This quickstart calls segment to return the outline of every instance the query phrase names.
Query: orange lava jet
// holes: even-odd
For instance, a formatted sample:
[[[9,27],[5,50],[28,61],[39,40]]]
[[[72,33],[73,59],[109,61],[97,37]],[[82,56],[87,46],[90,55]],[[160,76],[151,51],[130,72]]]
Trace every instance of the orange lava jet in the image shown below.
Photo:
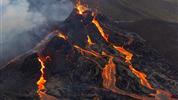
[[[79,14],[82,15],[83,15],[84,12],[88,10],[88,9],[87,5],[85,5],[81,4],[80,0],[77,0],[76,5],[75,6],[78,11]]]
[[[44,73],[45,65],[43,61],[43,60],[38,57],[38,61],[40,62],[41,67],[40,72],[41,70],[41,74],[40,78],[37,82],[38,88],[37,92],[41,98],[42,94],[41,96],[42,91],[46,90],[45,89],[45,87],[46,79],[44,78],[45,72]]]
[[[65,40],[67,40],[69,38],[62,33],[58,33],[58,37],[63,38]]]

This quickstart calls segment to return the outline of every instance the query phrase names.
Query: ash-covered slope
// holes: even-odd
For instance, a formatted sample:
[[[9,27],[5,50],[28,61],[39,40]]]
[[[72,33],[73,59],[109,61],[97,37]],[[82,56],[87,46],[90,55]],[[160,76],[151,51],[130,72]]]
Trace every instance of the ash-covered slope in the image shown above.
[[[178,1],[176,0],[82,0],[85,1],[89,4],[90,7],[95,8],[97,7],[99,10],[100,11],[106,15],[112,17],[113,19],[126,21],[130,21],[144,19],[152,19],[163,20],[169,22],[178,22],[178,12],[177,14],[178,6]]]
[[[158,51],[172,64],[174,64],[171,66],[178,70],[178,61],[177,63],[178,56],[178,52],[177,54],[178,48],[178,24],[176,23],[171,23],[163,21],[157,20],[145,19],[147,20],[142,20],[140,21],[127,23],[119,24],[118,28],[119,27],[126,30],[138,33],[138,34],[146,40],[147,40],[147,44],[148,43],[152,46]]]
[[[23,57],[7,65],[7,66],[0,70],[0,100],[36,100],[40,99],[38,95],[39,85],[37,87],[36,83],[42,76],[40,72],[41,66],[45,67],[43,71],[46,82],[44,82],[45,89],[40,91],[45,91],[46,95],[50,95],[56,99],[63,100],[67,99],[72,100],[81,100],[85,99],[90,100],[121,100],[129,100],[138,99],[149,100],[176,99],[176,95],[178,95],[178,81],[177,77],[178,73],[171,69],[169,63],[154,49],[146,45],[143,39],[134,33],[123,30],[120,29],[116,23],[102,15],[88,11],[82,12],[76,10],[71,15],[59,28],[60,32],[54,32],[54,36],[43,48],[37,49],[36,53],[29,54],[22,60]],[[38,62],[40,58],[42,62]],[[52,100],[51,98],[46,100]]]

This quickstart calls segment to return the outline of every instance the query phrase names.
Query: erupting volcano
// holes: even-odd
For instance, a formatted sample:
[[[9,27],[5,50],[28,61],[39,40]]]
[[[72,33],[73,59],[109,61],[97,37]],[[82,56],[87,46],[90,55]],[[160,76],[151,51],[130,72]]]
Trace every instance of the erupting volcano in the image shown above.
[[[137,34],[120,29],[115,22],[100,14],[88,8],[87,4],[83,4],[78,0],[77,0],[75,8],[68,19],[67,19],[57,27],[54,32],[50,32],[49,34],[51,38],[46,41],[44,40],[34,52],[25,57],[22,64],[16,63],[15,64],[22,73],[24,77],[29,77],[32,81],[22,80],[31,84],[36,83],[35,86],[24,86],[28,90],[22,90],[27,92],[26,98],[36,98],[42,100],[87,100],[131,100],[135,99],[144,100],[177,100],[178,90],[178,79],[166,72],[166,66],[170,67],[155,50],[144,44],[146,44]],[[37,91],[38,96],[32,91],[33,89]],[[32,67],[28,67],[28,65],[33,65]],[[7,70],[5,66],[3,70]],[[11,67],[11,64],[7,65]],[[28,72],[29,69],[32,72]]]

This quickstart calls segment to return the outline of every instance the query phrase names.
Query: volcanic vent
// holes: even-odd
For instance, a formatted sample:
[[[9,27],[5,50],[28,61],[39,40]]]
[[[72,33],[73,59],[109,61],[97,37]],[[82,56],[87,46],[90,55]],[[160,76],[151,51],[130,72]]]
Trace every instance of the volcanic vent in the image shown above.
[[[79,0],[76,4],[76,8],[68,19],[57,27],[54,31],[49,33],[47,40],[42,41],[33,51],[8,64],[0,70],[0,82],[2,83],[0,86],[1,91],[0,96],[1,94],[0,100],[66,100],[107,100],[130,100],[134,99],[147,100],[177,100],[178,90],[178,80],[176,76],[177,73],[173,71],[169,72],[169,64],[153,49],[145,44],[144,40],[135,33],[120,29],[118,24],[104,16],[93,11],[86,6],[88,5],[82,5]]]

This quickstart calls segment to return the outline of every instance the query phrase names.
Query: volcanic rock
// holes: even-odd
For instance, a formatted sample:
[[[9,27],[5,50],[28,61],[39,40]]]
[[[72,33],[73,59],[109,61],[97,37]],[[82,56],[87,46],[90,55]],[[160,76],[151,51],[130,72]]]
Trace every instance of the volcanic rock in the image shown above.
[[[85,12],[85,16],[78,14],[74,11],[68,19],[60,25],[59,34],[67,35],[67,40],[58,36],[58,33],[52,38],[50,40],[45,46],[35,53],[28,54],[23,60],[17,60],[9,64],[0,70],[0,88],[1,100],[34,100],[39,99],[37,93],[36,94],[37,87],[36,83],[40,76],[40,64],[37,58],[40,56],[46,57],[47,59],[45,63],[45,78],[47,81],[45,85],[46,87],[46,94],[54,97],[60,100],[66,100],[64,99],[75,100],[83,99],[92,100],[97,100],[101,99],[106,100],[128,100],[139,99],[136,97],[148,98],[153,99],[160,98],[159,95],[163,95],[163,97],[170,98],[176,97],[178,94],[178,85],[177,72],[174,72],[174,70],[170,69],[170,65],[168,61],[161,56],[157,51],[150,46],[146,45],[145,41],[136,33],[131,32],[121,29],[118,24],[104,16],[99,14],[95,16],[98,21],[103,29],[108,35],[108,42],[101,36],[100,32],[96,26],[92,22],[93,17],[90,11]],[[103,77],[103,72],[106,67],[106,65],[110,67],[112,63],[116,67],[114,77],[116,79],[115,86],[107,87],[103,85],[104,78]],[[129,70],[131,64],[136,71],[144,73],[147,77],[146,78],[153,88],[148,88],[148,86],[142,84],[139,77],[130,69]],[[114,48],[113,46],[120,46],[132,54],[133,54],[133,58],[130,62],[126,62],[125,55]],[[87,35],[90,37],[94,44],[90,45],[87,41]],[[111,69],[107,73],[109,78],[109,75],[114,73]],[[111,81],[114,79],[110,79]]]

